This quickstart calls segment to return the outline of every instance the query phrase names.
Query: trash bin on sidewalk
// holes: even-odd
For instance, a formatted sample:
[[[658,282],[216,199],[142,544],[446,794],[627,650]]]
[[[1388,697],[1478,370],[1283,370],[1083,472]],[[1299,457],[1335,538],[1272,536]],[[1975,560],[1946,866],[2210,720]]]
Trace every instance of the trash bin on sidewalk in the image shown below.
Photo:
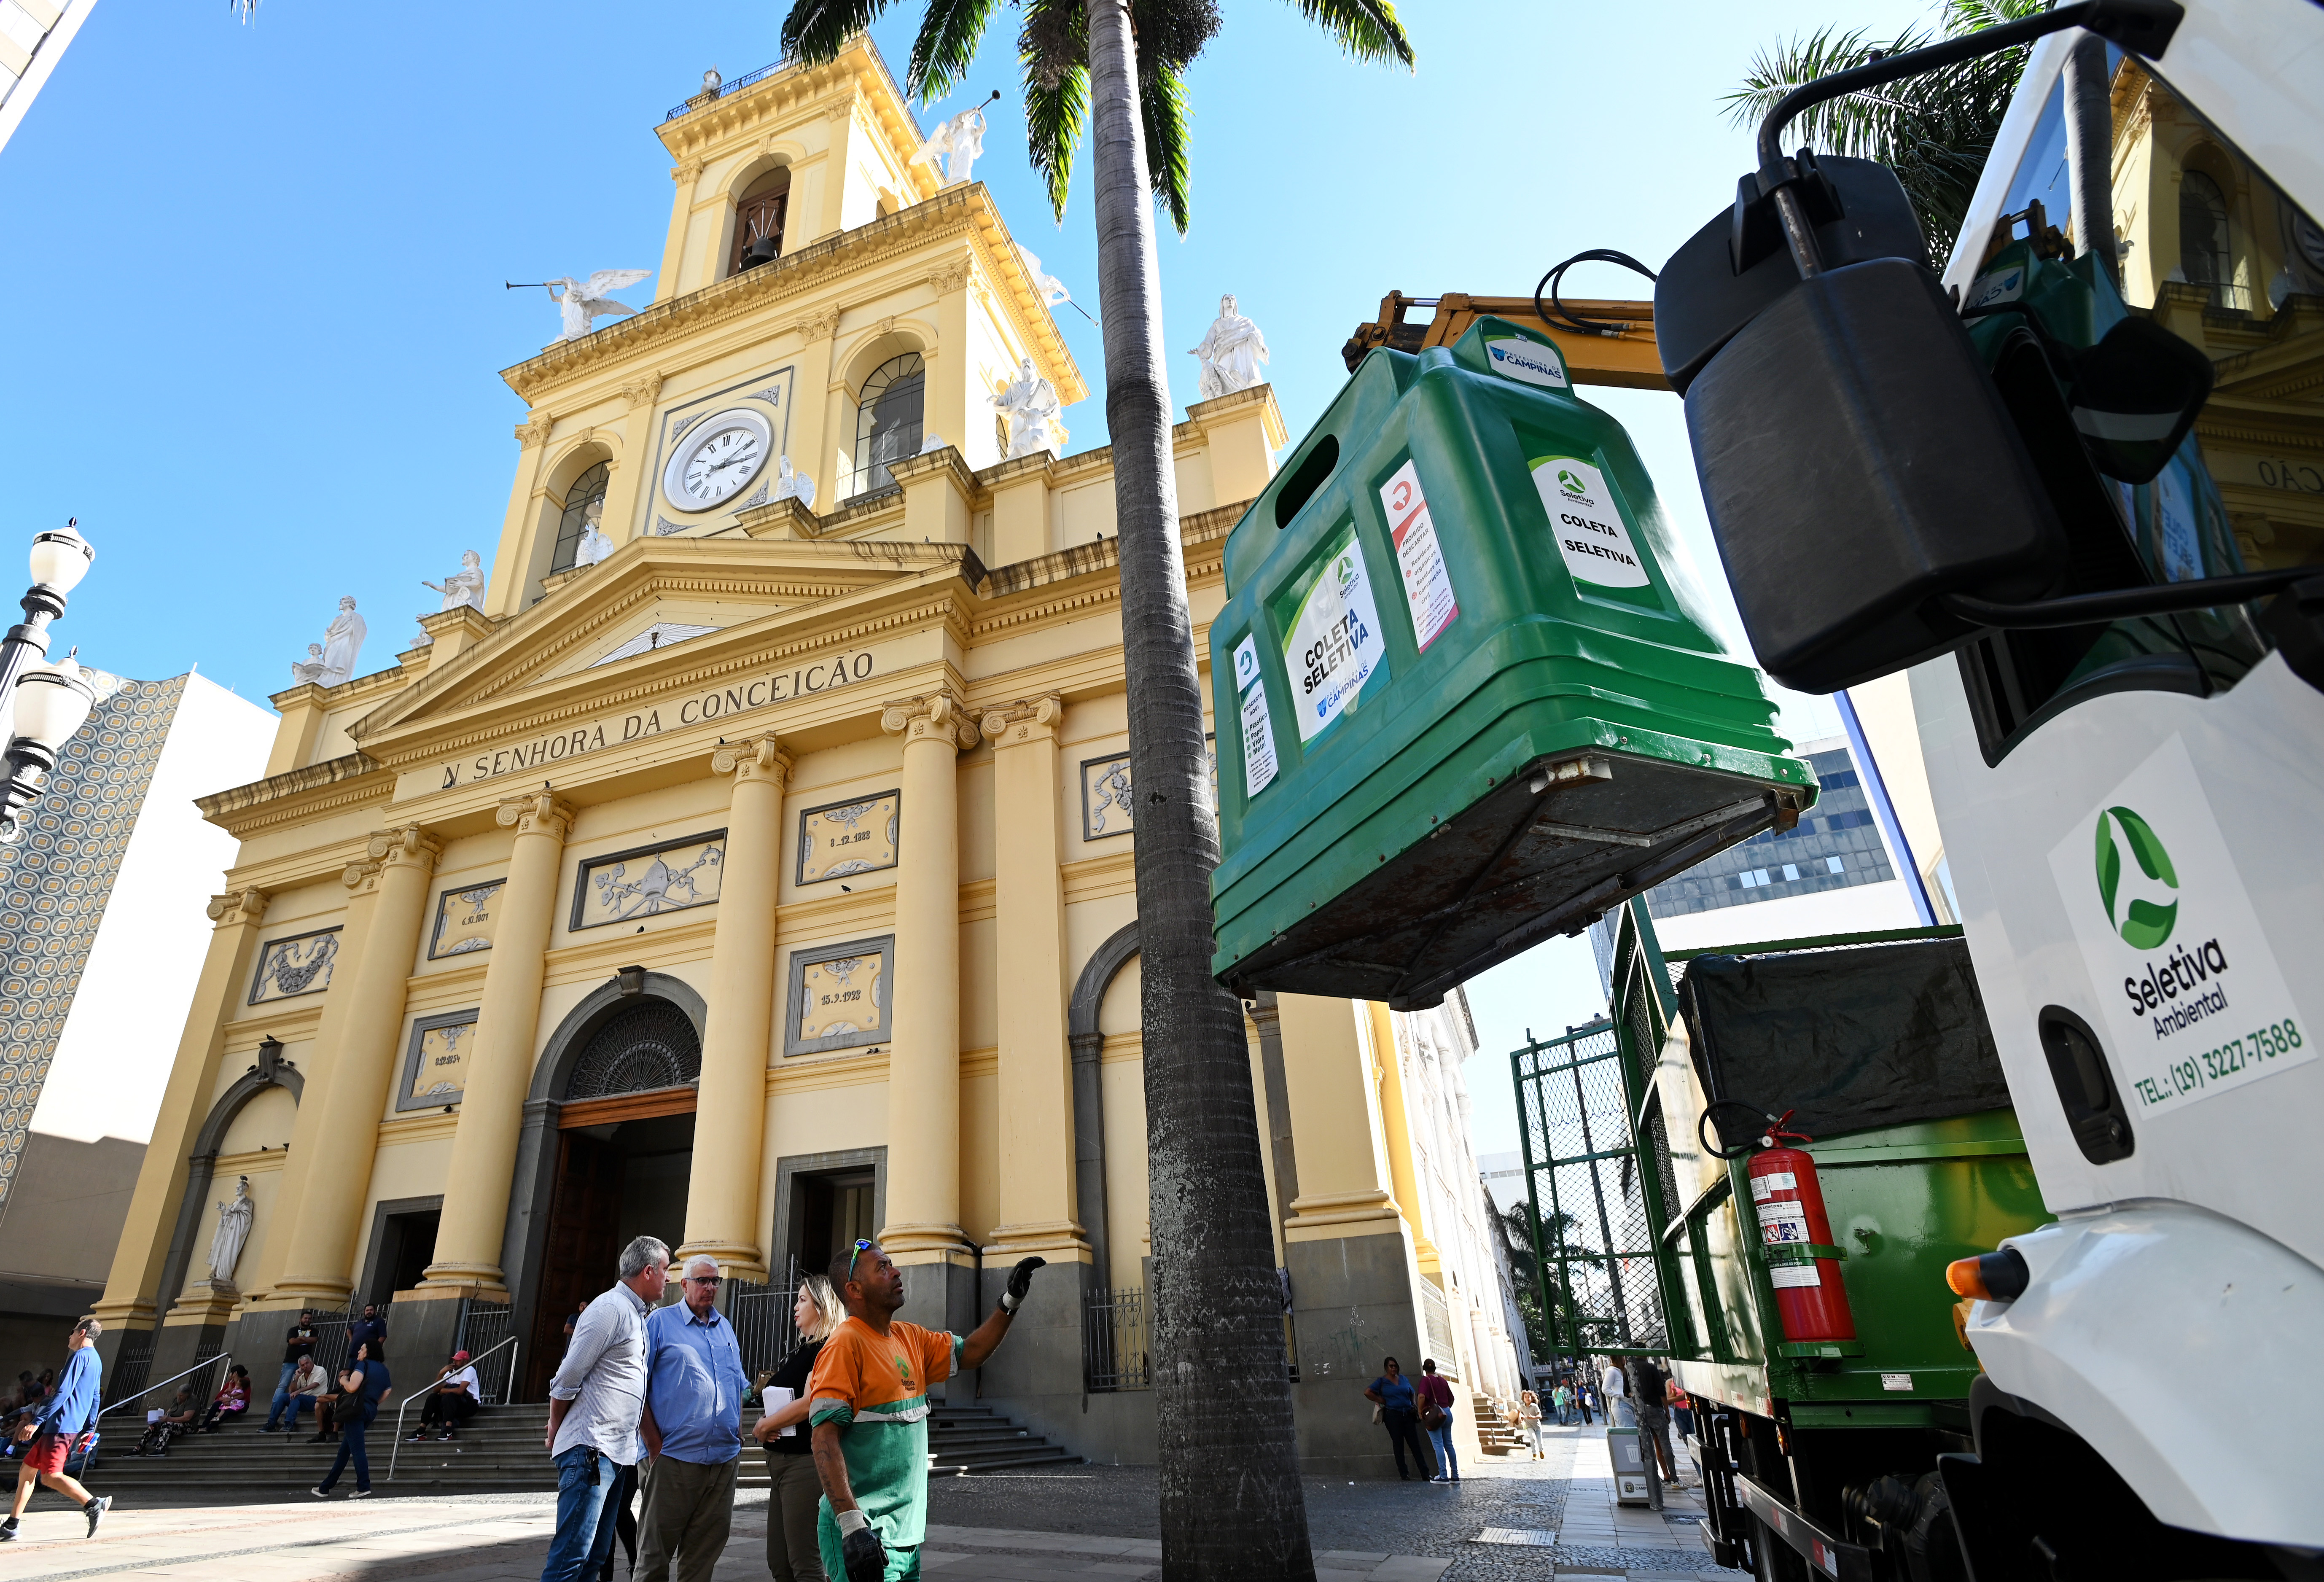
[[[1452,985],[1554,934],[1575,932],[1612,906],[1741,838],[1794,823],[1816,795],[1812,772],[1788,754],[1758,671],[1723,652],[1686,574],[1652,483],[1621,425],[1573,394],[1556,347],[1523,327],[1484,317],[1450,349],[1375,350],[1235,527],[1224,551],[1228,602],[1211,624],[1222,860],[1213,877],[1217,975],[1230,988],[1377,999],[1400,1009],[1433,1006]]]
[[[1646,1507],[1652,1502],[1650,1477],[1638,1428],[1608,1428],[1606,1437],[1615,1482],[1618,1505]]]

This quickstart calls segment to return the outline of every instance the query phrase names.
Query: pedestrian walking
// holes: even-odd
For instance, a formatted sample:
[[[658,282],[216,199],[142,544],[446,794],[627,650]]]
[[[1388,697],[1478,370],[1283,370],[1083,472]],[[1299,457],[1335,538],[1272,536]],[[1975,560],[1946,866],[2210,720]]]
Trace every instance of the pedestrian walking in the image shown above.
[[[895,1319],[906,1299],[902,1273],[878,1244],[860,1238],[835,1259],[829,1275],[849,1315],[825,1343],[808,1380],[813,1455],[825,1494],[817,1527],[825,1575],[854,1582],[911,1582],[919,1576],[919,1548],[926,1535],[928,1387],[984,1363],[1001,1345],[1044,1259],[1028,1256],[1015,1264],[993,1312],[967,1337]]]
[[[1648,1357],[1632,1358],[1629,1370],[1633,1407],[1643,1440],[1651,1448],[1647,1453],[1661,1471],[1661,1481],[1676,1487],[1680,1480],[1669,1436],[1670,1414],[1665,1397],[1671,1376]]]
[[[1420,1426],[1434,1448],[1437,1469],[1430,1482],[1456,1483],[1460,1481],[1457,1455],[1452,1440],[1455,1400],[1449,1382],[1438,1374],[1434,1359],[1424,1359],[1421,1377],[1416,1385]]]
[[[1565,1380],[1560,1379],[1554,1389],[1553,1397],[1557,1423],[1561,1427],[1571,1426],[1572,1391]]]
[[[1409,1479],[1404,1454],[1408,1444],[1412,1453],[1414,1468],[1423,1478],[1434,1481],[1434,1467],[1430,1455],[1423,1449],[1417,1429],[1417,1396],[1413,1382],[1402,1374],[1397,1358],[1383,1357],[1383,1371],[1364,1392],[1375,1404],[1375,1420],[1383,1423],[1388,1432],[1400,1481]]]
[[[318,1341],[313,1309],[304,1309],[287,1332],[282,1363],[270,1406],[270,1412],[262,1432],[276,1433],[284,1412],[298,1392],[291,1389],[291,1383],[302,1361],[312,1358]],[[291,1413],[295,1423],[295,1410]]]
[[[1665,1398],[1671,1411],[1674,1424],[1682,1441],[1691,1442],[1693,1436],[1693,1415],[1691,1398],[1674,1377],[1665,1386]]]
[[[741,1450],[742,1398],[748,1385],[735,1330],[715,1305],[723,1277],[716,1259],[698,1254],[685,1262],[681,1302],[659,1309],[646,1319],[649,1388],[640,1428],[647,1457],[640,1479],[644,1502],[639,1518],[641,1553],[637,1574],[646,1582],[665,1582],[675,1568],[678,1582],[707,1582],[728,1540]]]
[[[316,1498],[327,1498],[345,1469],[352,1460],[357,1483],[352,1498],[368,1497],[373,1492],[370,1482],[365,1434],[391,1391],[392,1379],[385,1363],[372,1356],[368,1342],[355,1348],[353,1357],[337,1380],[342,1393],[335,1414],[339,1426],[339,1448],[327,1476],[309,1491]]]
[[[817,1535],[821,1485],[813,1462],[807,1381],[827,1339],[845,1318],[845,1309],[826,1274],[803,1276],[791,1316],[802,1340],[766,1381],[762,1394],[773,1406],[760,1418],[753,1435],[765,1448],[770,1477],[766,1565],[774,1582],[825,1582]],[[774,1392],[787,1392],[787,1399],[775,1401]]]
[[[349,1324],[347,1342],[350,1348],[367,1345],[371,1360],[383,1363],[386,1358],[387,1328],[384,1319],[380,1317],[376,1304],[366,1304],[362,1318]]]
[[[557,1526],[542,1574],[542,1582],[571,1582],[598,1575],[610,1555],[617,1522],[613,1495],[622,1467],[634,1466],[640,1458],[637,1428],[643,1411],[648,1381],[645,1319],[666,1288],[670,1254],[667,1244],[652,1236],[639,1236],[622,1249],[616,1284],[588,1304],[549,1385],[550,1405],[545,1444],[558,1468]]]
[[[102,1367],[95,1343],[102,1332],[101,1321],[91,1316],[78,1320],[66,1340],[71,1354],[61,1377],[15,1430],[15,1439],[24,1447],[12,1511],[0,1528],[0,1542],[17,1539],[19,1525],[35,1487],[43,1483],[79,1505],[87,1519],[87,1536],[95,1536],[112,1498],[96,1496],[64,1470],[72,1452],[91,1439],[100,1411]]]
[[[1635,1419],[1628,1416],[1628,1386],[1622,1368],[1616,1360],[1609,1358],[1600,1381],[1600,1391],[1604,1408],[1604,1417],[1608,1427],[1635,1426]]]
[[[1521,1393],[1518,1415],[1520,1428],[1532,1442],[1533,1458],[1544,1458],[1545,1452],[1543,1438],[1543,1413],[1536,1392],[1528,1390]]]

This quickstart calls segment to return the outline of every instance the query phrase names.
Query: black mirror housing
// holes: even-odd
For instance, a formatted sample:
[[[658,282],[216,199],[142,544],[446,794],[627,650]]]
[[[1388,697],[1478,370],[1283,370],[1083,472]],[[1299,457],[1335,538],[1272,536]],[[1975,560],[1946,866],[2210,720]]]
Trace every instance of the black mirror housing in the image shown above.
[[[1950,651],[1977,631],[1931,603],[1947,593],[2014,603],[2052,591],[2069,568],[2069,541],[1999,394],[1934,278],[1922,264],[1891,256],[1845,265],[1798,280],[1710,357],[1685,392],[1686,418],[1714,537],[1757,661],[1780,684],[1825,694]]]

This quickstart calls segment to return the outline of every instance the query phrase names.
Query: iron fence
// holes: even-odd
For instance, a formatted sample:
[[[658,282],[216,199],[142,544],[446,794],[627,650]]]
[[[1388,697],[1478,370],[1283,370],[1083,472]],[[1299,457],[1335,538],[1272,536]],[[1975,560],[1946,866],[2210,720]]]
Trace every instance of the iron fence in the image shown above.
[[[1150,1389],[1148,1294],[1142,1287],[1093,1291],[1084,1300],[1085,1388],[1090,1393]]]
[[[513,1399],[516,1358],[521,1346],[501,1345],[513,1335],[513,1306],[509,1303],[462,1299],[455,1349],[467,1351],[478,1371],[479,1404],[509,1404]]]
[[[712,97],[712,102],[755,84],[782,67],[786,61],[779,60],[733,79],[723,82]],[[665,122],[677,119],[702,106],[701,95],[672,107],[665,116]]]
[[[310,1328],[315,1331],[316,1338],[312,1355],[317,1364],[334,1381],[343,1369],[347,1356],[347,1335],[351,1314],[342,1310],[318,1313]]]
[[[125,1336],[110,1377],[104,1400],[107,1406],[121,1404],[142,1395],[144,1392],[155,1348],[156,1330],[129,1331]]]
[[[794,1260],[784,1281],[776,1283],[733,1280],[725,1286],[725,1313],[735,1330],[746,1376],[755,1383],[761,1374],[772,1371],[804,1340],[792,1320],[800,1276]]]

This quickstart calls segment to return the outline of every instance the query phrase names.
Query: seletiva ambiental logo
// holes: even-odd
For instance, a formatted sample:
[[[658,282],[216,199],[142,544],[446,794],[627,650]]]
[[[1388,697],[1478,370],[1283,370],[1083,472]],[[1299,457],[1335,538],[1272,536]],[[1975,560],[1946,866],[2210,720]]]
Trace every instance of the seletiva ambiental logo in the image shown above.
[[[2140,950],[2154,949],[2167,941],[2176,922],[2178,879],[2166,849],[2144,819],[2127,807],[2108,807],[2097,819],[2096,862],[2098,883],[2109,921],[2126,943]],[[2166,905],[2132,893],[2124,884],[2123,847],[2126,847],[2143,876],[2168,887],[2173,897]]]

